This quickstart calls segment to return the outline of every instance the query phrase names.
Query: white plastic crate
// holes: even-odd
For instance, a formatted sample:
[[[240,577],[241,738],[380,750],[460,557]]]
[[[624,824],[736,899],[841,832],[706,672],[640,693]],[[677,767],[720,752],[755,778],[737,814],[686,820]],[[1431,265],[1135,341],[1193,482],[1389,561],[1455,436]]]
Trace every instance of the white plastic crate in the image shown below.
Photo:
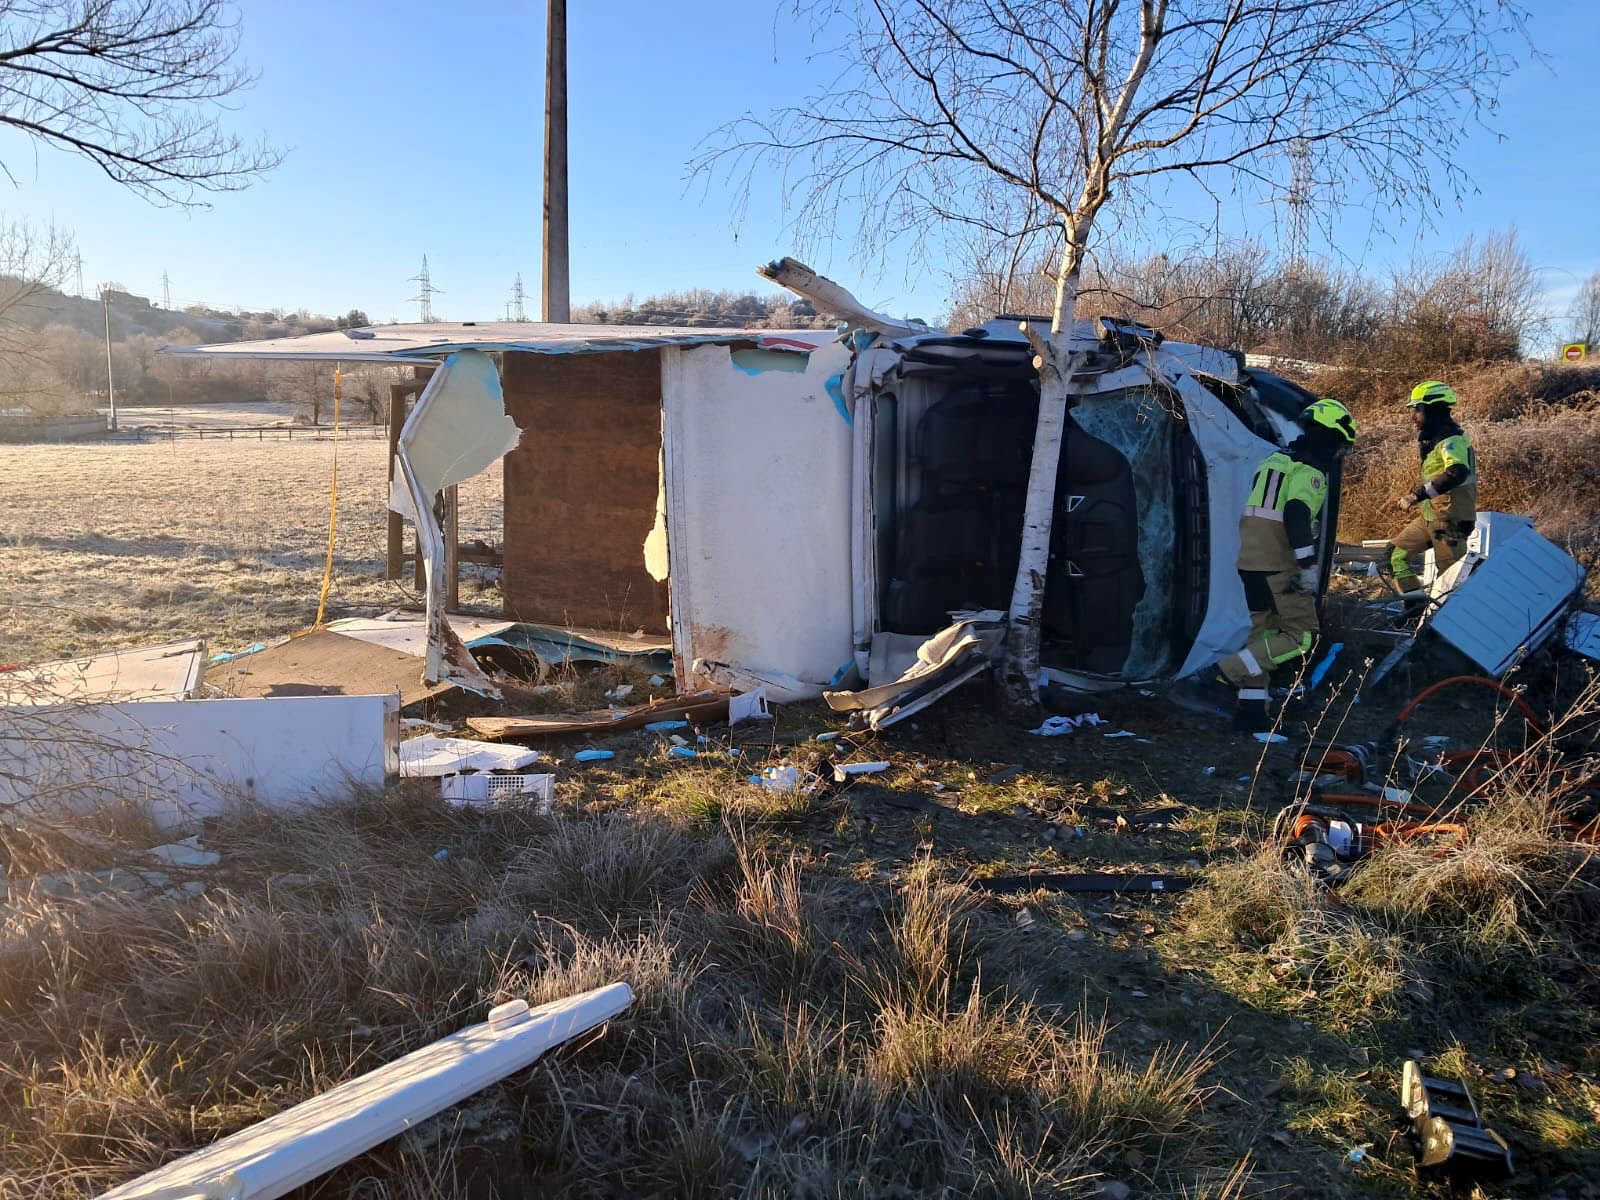
[[[531,805],[540,813],[548,813],[552,808],[555,776],[551,774],[496,774],[474,773],[445,775],[440,780],[442,797],[448,802],[459,806],[490,810]]]

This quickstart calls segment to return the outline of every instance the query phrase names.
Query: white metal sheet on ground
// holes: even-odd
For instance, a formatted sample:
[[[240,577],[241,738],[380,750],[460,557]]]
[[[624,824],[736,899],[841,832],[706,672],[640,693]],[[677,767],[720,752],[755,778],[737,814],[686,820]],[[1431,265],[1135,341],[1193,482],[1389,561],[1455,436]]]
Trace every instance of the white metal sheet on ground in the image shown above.
[[[515,771],[536,761],[541,757],[540,753],[520,746],[443,736],[428,733],[402,742],[399,747],[399,774],[403,777],[436,777],[468,771]]]
[[[200,638],[153,646],[113,650],[99,655],[0,673],[0,705],[120,702],[187,698],[199,687],[205,663],[206,643]]]
[[[235,802],[254,802],[279,808],[348,797],[354,788],[380,788],[397,769],[398,696],[340,695],[144,701],[139,703],[0,707],[0,780],[0,808],[16,804],[22,812],[76,812],[113,800],[143,803],[163,827],[225,812]]]
[[[379,645],[420,658],[426,656],[427,624],[425,616],[402,614],[377,618],[346,618],[326,623],[324,628],[372,644]],[[459,614],[446,614],[449,625],[469,645],[480,638],[497,636],[514,626],[514,621],[476,617]]]
[[[849,357],[845,347],[814,331],[808,335],[816,346],[802,371],[740,367],[724,346],[664,351],[663,390],[674,661],[684,690],[703,686],[717,675],[693,676],[695,662],[719,663],[759,678],[774,701],[813,697],[853,663],[851,594],[851,423],[839,382]]]
[[[1572,557],[1537,532],[1526,518],[1482,511],[1472,541],[1486,555],[1464,580],[1459,580],[1430,620],[1428,628],[1493,676],[1500,676],[1556,632],[1566,605],[1585,579],[1583,568]]]
[[[626,983],[616,983],[522,1012],[513,1019],[491,1020],[446,1037],[103,1194],[100,1200],[228,1200],[273,1200],[514,1072],[526,1068],[548,1050],[585,1033],[624,1011],[634,997]]]

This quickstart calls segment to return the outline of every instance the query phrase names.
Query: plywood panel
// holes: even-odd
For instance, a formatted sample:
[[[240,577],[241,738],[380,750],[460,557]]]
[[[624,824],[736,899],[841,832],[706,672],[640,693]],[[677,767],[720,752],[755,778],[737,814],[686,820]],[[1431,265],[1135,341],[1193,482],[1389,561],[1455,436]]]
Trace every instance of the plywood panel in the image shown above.
[[[505,457],[503,585],[507,615],[523,620],[610,630],[667,632],[668,590],[645,571],[643,545],[654,522],[659,479],[661,376],[660,351],[652,349],[598,354],[546,355],[506,352],[502,375],[507,412],[526,432],[521,446]]]

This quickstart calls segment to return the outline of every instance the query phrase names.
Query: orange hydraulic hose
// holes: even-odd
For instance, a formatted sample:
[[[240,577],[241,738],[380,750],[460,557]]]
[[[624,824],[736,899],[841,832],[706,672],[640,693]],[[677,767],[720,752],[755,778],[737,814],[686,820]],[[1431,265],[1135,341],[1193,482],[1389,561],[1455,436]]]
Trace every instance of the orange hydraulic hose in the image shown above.
[[[1486,687],[1496,691],[1509,700],[1518,709],[1534,732],[1541,735],[1547,730],[1532,709],[1517,693],[1495,680],[1482,676],[1462,675],[1447,678],[1431,685],[1420,692],[1402,708],[1396,718],[1396,725],[1405,722],[1421,704],[1444,689],[1457,684],[1470,684]]]

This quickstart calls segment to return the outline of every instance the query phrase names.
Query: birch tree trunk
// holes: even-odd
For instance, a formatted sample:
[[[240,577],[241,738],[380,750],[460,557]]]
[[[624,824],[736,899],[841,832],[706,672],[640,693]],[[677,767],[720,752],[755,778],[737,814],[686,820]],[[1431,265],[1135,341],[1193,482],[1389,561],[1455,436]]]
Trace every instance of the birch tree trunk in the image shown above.
[[[1041,627],[1054,517],[1054,501],[1065,426],[1069,382],[1074,371],[1074,355],[1070,350],[1084,247],[1077,229],[1068,229],[1049,336],[1043,336],[1026,324],[1022,327],[1035,351],[1034,364],[1040,380],[1040,399],[1021,536],[1020,555],[1008,616],[1005,665],[1002,674],[1002,702],[1008,718],[1031,723],[1039,714],[1039,695]]]

